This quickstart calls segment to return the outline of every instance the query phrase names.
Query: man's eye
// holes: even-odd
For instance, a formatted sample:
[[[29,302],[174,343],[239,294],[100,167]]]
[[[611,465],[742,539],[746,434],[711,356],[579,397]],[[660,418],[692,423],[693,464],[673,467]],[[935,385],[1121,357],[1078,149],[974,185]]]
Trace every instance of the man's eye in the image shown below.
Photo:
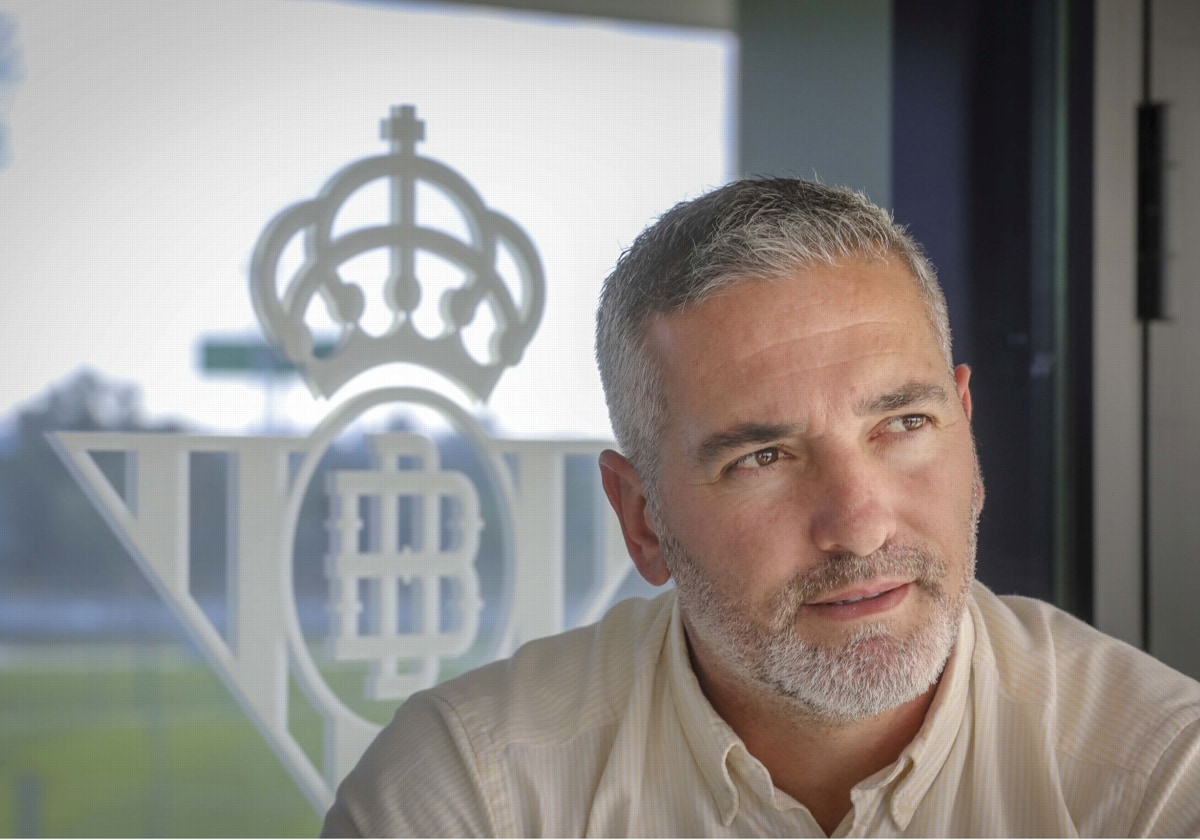
[[[930,418],[925,415],[916,414],[914,415],[907,415],[891,418],[887,424],[887,431],[891,433],[898,434],[910,433],[919,430],[924,427],[930,422]]]
[[[779,460],[780,456],[780,450],[776,447],[767,447],[742,457],[736,461],[732,465],[734,469],[743,469],[750,470],[770,466]]]

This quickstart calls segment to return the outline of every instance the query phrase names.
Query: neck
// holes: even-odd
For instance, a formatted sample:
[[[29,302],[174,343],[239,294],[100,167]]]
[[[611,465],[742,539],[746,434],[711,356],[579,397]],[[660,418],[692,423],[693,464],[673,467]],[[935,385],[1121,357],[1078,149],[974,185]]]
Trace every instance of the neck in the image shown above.
[[[712,706],[742,740],[748,752],[766,767],[775,786],[806,806],[827,835],[832,833],[851,808],[850,792],[855,785],[894,762],[919,731],[936,692],[937,684],[916,698],[873,717],[851,721],[829,721],[793,700],[705,663],[717,661],[696,650],[689,631],[692,665],[702,689]]]

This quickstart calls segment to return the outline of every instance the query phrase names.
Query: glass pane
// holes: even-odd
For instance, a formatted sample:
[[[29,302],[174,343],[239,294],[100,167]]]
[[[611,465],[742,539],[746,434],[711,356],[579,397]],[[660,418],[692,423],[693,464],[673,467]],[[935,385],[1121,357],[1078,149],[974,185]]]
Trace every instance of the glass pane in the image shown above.
[[[99,2],[0,2],[0,274],[6,294],[0,326],[0,835],[305,835],[317,832],[328,763],[329,698],[371,727],[386,719],[411,685],[451,675],[512,646],[501,630],[524,591],[507,558],[545,536],[556,555],[581,561],[546,578],[559,598],[538,620],[566,626],[593,619],[597,606],[644,589],[595,565],[604,529],[591,444],[558,445],[549,459],[519,441],[604,441],[610,434],[592,354],[592,320],[600,280],[643,225],[675,202],[732,176],[734,37],[727,33],[449,6],[280,0],[120,0]],[[332,393],[319,397],[267,350],[249,288],[256,246],[272,218],[317,197],[343,167],[391,152],[380,127],[398,105],[413,105],[425,132],[414,153],[458,172],[487,210],[509,218],[532,239],[545,275],[545,311],[519,365],[505,372],[485,403],[437,375],[393,363],[359,372]],[[389,245],[347,258],[341,280],[362,289],[364,335],[385,336],[397,320]],[[414,261],[429,290],[410,315],[424,338],[440,335],[441,295],[470,283],[470,273],[437,253]],[[330,226],[333,239],[396,223],[387,182],[375,183],[341,204]],[[415,223],[470,242],[481,221],[425,182],[415,193]],[[513,493],[549,487],[557,494],[536,501],[562,525],[529,537],[514,530]],[[319,360],[340,353],[338,308],[317,295],[309,314]],[[521,250],[502,237],[493,264],[515,307],[527,305]],[[472,314],[469,355],[487,361],[506,311],[496,301]],[[278,253],[276,297],[311,260],[302,235]],[[443,401],[416,409],[370,396],[399,385],[435,392]],[[481,438],[518,440],[493,458]],[[287,638],[285,668],[264,637]],[[418,636],[439,656],[409,655]],[[64,431],[126,437],[46,437]]]

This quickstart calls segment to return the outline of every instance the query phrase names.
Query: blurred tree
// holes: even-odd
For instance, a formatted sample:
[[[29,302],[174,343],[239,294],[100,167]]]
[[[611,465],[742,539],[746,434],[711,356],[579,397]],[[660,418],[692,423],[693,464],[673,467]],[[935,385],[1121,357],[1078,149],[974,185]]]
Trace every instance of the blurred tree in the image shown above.
[[[77,484],[47,440],[48,431],[181,431],[177,423],[147,423],[141,418],[140,391],[134,385],[106,380],[93,371],[83,369],[16,414],[12,439],[0,454],[0,545],[0,591],[7,593],[52,593],[56,595],[149,595],[150,588],[124,549]]]

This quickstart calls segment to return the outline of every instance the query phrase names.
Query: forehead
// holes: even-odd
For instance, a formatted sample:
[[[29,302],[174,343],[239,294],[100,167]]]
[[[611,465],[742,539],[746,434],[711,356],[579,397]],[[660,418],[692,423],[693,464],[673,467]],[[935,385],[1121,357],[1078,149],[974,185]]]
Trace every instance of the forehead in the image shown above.
[[[663,371],[670,415],[678,420],[679,412],[736,413],[739,408],[760,413],[773,401],[805,399],[830,405],[840,399],[861,399],[867,389],[894,384],[895,380],[949,375],[919,287],[905,267],[896,260],[847,259],[834,265],[814,264],[779,279],[743,281],[680,313],[659,317],[648,331],[648,344]]]

